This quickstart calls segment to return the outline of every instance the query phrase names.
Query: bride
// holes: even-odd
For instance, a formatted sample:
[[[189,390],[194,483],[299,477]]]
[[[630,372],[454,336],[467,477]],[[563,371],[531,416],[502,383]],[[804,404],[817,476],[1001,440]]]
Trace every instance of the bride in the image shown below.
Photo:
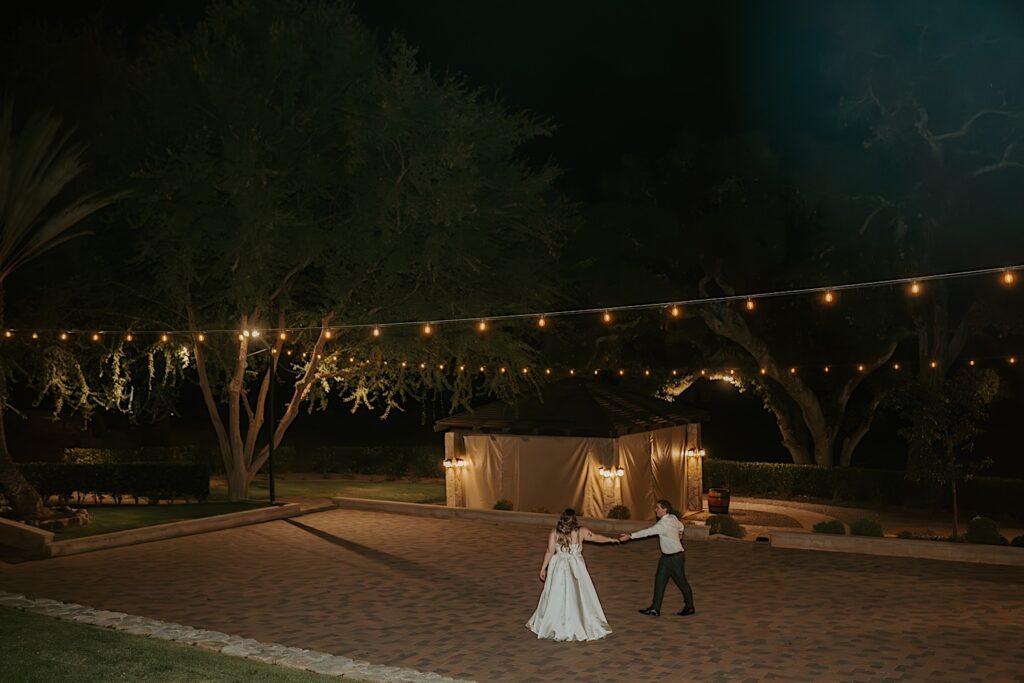
[[[547,548],[539,575],[541,581],[545,584],[536,610],[526,625],[540,638],[561,641],[580,641],[600,639],[611,632],[582,555],[582,542],[587,541],[598,543],[618,543],[618,540],[594,533],[579,525],[574,509],[566,509],[561,515],[555,530],[550,531]]]

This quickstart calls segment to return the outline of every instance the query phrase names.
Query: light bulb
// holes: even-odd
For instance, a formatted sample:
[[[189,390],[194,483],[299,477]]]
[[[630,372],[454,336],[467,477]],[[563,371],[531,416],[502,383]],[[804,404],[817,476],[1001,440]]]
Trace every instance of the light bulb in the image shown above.
[[[899,369],[900,371],[900,363],[897,362],[893,364],[893,369],[898,371]]]
[[[544,370],[546,375],[550,375],[552,371],[550,370],[552,369],[548,368]]]
[[[546,327],[547,323],[546,317],[542,315],[543,316],[540,316],[537,322],[537,325],[542,328]]]
[[[607,324],[612,322],[612,316],[610,312],[609,311],[605,311],[602,316],[603,322]]]
[[[766,375],[767,373],[767,369],[762,367],[760,370],[760,374],[762,375]]]
[[[1017,360],[1016,357],[1012,357],[1012,355],[1008,360],[1009,363],[1012,364],[1016,364]]]
[[[484,332],[487,330],[488,326],[486,321],[485,320],[481,320],[478,324],[478,329],[480,332]]]
[[[931,361],[930,363],[930,367],[934,369],[935,368],[937,368],[937,362],[935,361]]]
[[[618,372],[619,376],[624,376],[625,372],[623,369],[620,369]]]
[[[866,367],[862,364],[858,364],[857,368],[859,372],[864,372],[865,368]]]
[[[374,337],[379,337],[381,336],[381,332],[380,328],[375,326],[372,331],[373,338]]]
[[[59,336],[60,340],[65,341],[68,339],[68,335],[66,332],[62,332]]]
[[[1012,270],[1008,270],[1004,272],[1002,279],[1004,284],[1011,285],[1015,283],[1016,278],[1015,274]]]
[[[332,330],[328,329],[324,331],[324,335],[325,339],[331,339],[332,337]]]
[[[570,375],[573,376],[575,375],[575,371],[574,369],[570,369]]]
[[[522,369],[522,373],[524,374],[528,374],[529,371],[527,367],[525,367]]]
[[[100,334],[98,333],[94,333],[92,336],[92,340],[95,341],[99,341],[100,337]]]
[[[670,309],[670,313],[672,317],[678,318],[681,314],[681,310],[678,305],[673,305]]]
[[[203,333],[199,333],[197,336],[198,341],[201,342],[205,341],[205,336]]]
[[[6,330],[4,336],[7,338],[11,338],[13,335],[12,331],[8,330]]]
[[[755,303],[753,299],[752,298],[748,298],[745,303],[745,306],[748,311],[753,311],[755,308]]]
[[[125,340],[128,342],[132,342],[134,338],[132,334],[130,333],[128,333],[127,335],[126,333]]]
[[[161,342],[166,343],[169,339],[168,335],[166,334],[162,334],[161,337]]]
[[[968,361],[970,366],[975,366],[975,360],[972,359]]]
[[[791,367],[790,369],[790,373],[791,375],[795,375],[797,370],[796,369],[795,367]]]
[[[831,372],[830,371],[830,366],[825,366],[824,368],[824,372],[827,373]]]
[[[30,335],[33,340],[37,340],[38,338],[38,333],[34,332]]]
[[[921,285],[917,281],[913,281],[910,286],[909,290],[911,294],[916,296],[921,293],[922,289]]]
[[[831,290],[827,290],[824,295],[824,299],[825,303],[829,304],[833,303],[835,298],[833,293]]]
[[[287,339],[287,334],[284,330],[278,334],[279,339],[283,341]]]
[[[251,332],[251,336],[255,338],[259,337],[261,335],[260,334],[259,330],[252,330]]]
[[[432,326],[429,324],[425,324],[422,329],[424,335],[431,335],[432,333]]]

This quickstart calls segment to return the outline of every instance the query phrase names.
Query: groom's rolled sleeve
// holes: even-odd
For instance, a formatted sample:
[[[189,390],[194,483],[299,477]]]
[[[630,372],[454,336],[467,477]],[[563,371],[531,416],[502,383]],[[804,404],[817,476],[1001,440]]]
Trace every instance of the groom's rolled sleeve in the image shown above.
[[[630,537],[634,539],[647,537],[656,535],[660,535],[665,525],[659,520],[659,522],[652,526],[642,530],[630,533]]]

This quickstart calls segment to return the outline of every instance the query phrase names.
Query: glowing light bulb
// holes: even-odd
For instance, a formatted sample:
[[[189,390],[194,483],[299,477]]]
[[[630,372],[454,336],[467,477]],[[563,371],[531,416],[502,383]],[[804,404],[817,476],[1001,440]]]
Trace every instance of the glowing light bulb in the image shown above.
[[[91,338],[92,338],[92,341],[99,341],[100,337],[100,334],[98,333],[94,333]]]
[[[480,320],[477,326],[480,332],[484,332],[488,329],[488,325],[486,321],[484,320]]]
[[[795,375],[797,370],[795,367],[791,367],[790,369],[790,373],[791,375]]]
[[[379,337],[381,336],[381,332],[380,328],[375,326],[372,331],[372,336],[375,337]]]
[[[931,361],[929,365],[930,365],[930,367],[934,369],[937,368],[937,364],[938,365],[936,361]]]
[[[969,366],[975,366],[975,361],[976,360],[973,359],[969,360]]]
[[[830,371],[830,366],[827,366],[827,364],[824,368],[824,372],[827,373],[831,372]]]
[[[676,376],[678,375],[678,371],[674,369],[671,372],[672,376]]]
[[[760,370],[760,374],[762,375],[766,375],[767,373],[767,369],[762,367]]]
[[[893,369],[897,371],[901,369],[900,363],[897,362],[893,364]]]
[[[500,370],[501,373],[504,374],[507,372],[507,368],[503,367],[501,367]]]
[[[324,335],[325,339],[331,339],[333,335],[332,330],[328,329],[324,331]]]
[[[465,365],[460,365],[459,368],[459,372],[463,372],[465,369]]]
[[[862,364],[858,364],[857,368],[859,372],[864,372],[865,368],[866,367]]]
[[[432,331],[432,326],[429,324],[425,324],[422,329],[423,334],[426,335],[431,335],[433,330]]]
[[[546,375],[550,375],[552,371],[550,370],[552,369],[548,368],[544,370]]]
[[[260,335],[260,331],[258,330],[252,330],[251,332],[251,336],[255,338],[259,337]]]
[[[8,330],[4,333],[5,338],[11,338],[13,335],[12,331]]]
[[[205,336],[203,333],[199,333],[197,336],[198,341],[200,342],[204,342],[205,340]]]
[[[420,369],[424,369],[426,368],[426,364],[425,363],[421,363],[420,365]]]
[[[677,305],[673,305],[670,309],[671,316],[677,318],[681,316],[681,308]]]
[[[1012,270],[1008,270],[1004,272],[1002,280],[1004,284],[1009,285],[1014,285],[1016,278],[1015,274]]]
[[[482,373],[486,372],[485,371],[485,366],[480,366],[479,368],[479,372]]]
[[[283,341],[287,339],[287,332],[283,331],[279,333],[278,338]]]
[[[401,363],[401,367],[403,368],[407,367],[407,365],[406,361],[402,361]]]
[[[162,334],[161,337],[161,342],[165,343],[168,342],[169,338],[167,334]]]
[[[37,340],[38,338],[38,333],[34,332],[30,335],[33,340]]]
[[[1016,357],[1011,356],[1008,360],[1008,361],[1011,365],[1016,364],[1017,360]]]
[[[60,340],[65,341],[68,339],[68,335],[66,332],[62,332],[59,336]]]
[[[238,336],[238,340],[241,341],[243,341],[245,338],[243,334],[239,334]]]
[[[538,327],[542,328],[546,327],[547,323],[546,317],[542,315],[543,316],[540,316],[537,322]]]
[[[922,287],[919,282],[913,281],[910,286],[909,290],[912,295],[918,295],[922,292]]]
[[[249,337],[251,333],[250,332],[247,328],[246,330],[243,330],[242,335],[245,337]]]
[[[570,369],[570,375],[573,376],[575,375],[575,369]]]
[[[754,299],[750,298],[748,298],[745,303],[745,306],[748,311],[753,311],[755,308],[755,304]]]
[[[595,369],[593,373],[595,376],[599,374],[599,370],[597,369]]]
[[[619,376],[624,376],[625,372],[624,369],[620,369],[618,372]]]
[[[130,342],[132,342],[134,338],[132,334],[131,333],[127,333],[125,337],[125,341]]]
[[[525,367],[522,369],[522,373],[524,374],[528,374],[529,371],[527,367]]]
[[[603,322],[607,324],[612,322],[613,318],[611,313],[609,311],[605,311],[603,314],[602,318]]]
[[[835,298],[834,294],[831,290],[827,290],[824,295],[824,299],[825,303],[830,304],[834,302]]]
[[[649,377],[651,373],[649,369],[645,369],[644,374],[645,376]]]

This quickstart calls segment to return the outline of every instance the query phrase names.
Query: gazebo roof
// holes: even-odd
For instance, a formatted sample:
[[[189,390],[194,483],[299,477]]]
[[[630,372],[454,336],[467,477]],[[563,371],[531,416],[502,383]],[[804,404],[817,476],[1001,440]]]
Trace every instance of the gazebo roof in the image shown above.
[[[616,437],[697,422],[708,419],[707,412],[676,402],[670,402],[613,384],[591,380],[570,378],[542,386],[539,394],[529,391],[516,403],[495,402],[436,421],[435,431],[459,430],[489,433],[560,436]]]

